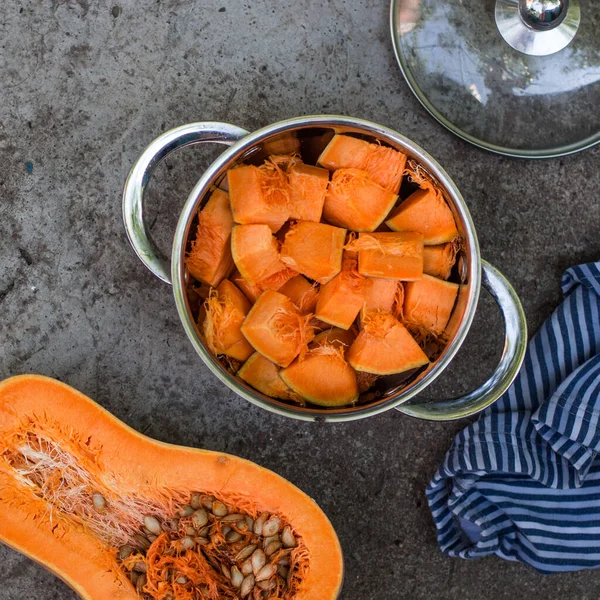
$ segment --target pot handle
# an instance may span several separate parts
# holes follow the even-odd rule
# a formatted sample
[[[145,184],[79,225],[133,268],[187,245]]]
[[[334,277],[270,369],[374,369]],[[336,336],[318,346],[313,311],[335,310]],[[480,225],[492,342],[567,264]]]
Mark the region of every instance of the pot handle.
[[[156,166],[174,150],[194,144],[215,143],[229,146],[248,134],[247,130],[230,124],[218,122],[198,122],[188,124],[169,130],[155,139],[143,152],[132,168],[125,184],[123,194],[123,218],[128,238],[138,257],[153,274],[166,283],[171,283],[170,268],[170,259],[156,245],[149,234],[143,216],[143,199],[146,188]]]
[[[482,284],[496,301],[502,314],[505,330],[505,344],[499,364],[488,380],[475,390],[461,397],[442,401],[409,401],[395,408],[405,414],[423,419],[444,421],[466,417],[479,412],[494,403],[509,387],[515,378],[523,361],[527,344],[527,327],[525,315],[519,298],[507,279],[495,268],[482,259]]]

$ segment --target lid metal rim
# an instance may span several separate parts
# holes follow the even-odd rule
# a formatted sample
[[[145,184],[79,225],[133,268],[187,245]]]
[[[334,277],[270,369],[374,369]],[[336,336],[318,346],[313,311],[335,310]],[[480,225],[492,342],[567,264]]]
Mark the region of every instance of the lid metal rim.
[[[395,56],[401,71],[411,91],[423,106],[441,125],[462,139],[482,149],[506,156],[515,158],[544,159],[561,157],[588,149],[600,143],[600,132],[586,138],[579,142],[551,149],[539,150],[526,150],[501,146],[486,142],[465,132],[444,117],[422,93],[408,66],[404,64],[403,55],[400,48],[400,41],[397,36],[395,24],[395,17],[398,0],[391,0],[390,9],[390,30]]]

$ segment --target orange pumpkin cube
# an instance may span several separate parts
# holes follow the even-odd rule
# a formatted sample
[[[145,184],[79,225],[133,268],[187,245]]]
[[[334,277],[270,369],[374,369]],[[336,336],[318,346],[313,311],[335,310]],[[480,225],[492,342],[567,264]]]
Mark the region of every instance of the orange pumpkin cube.
[[[370,277],[403,280],[417,280],[422,277],[423,269],[423,238],[421,234],[410,232],[376,232],[372,233],[360,233],[359,238],[348,244],[347,248],[351,250],[358,250],[359,255],[358,270],[360,274]]]
[[[212,290],[209,297],[204,303],[203,320],[201,324],[203,336],[211,352],[215,355],[224,355],[244,362],[254,351],[252,347],[241,332],[241,327],[250,309],[250,304],[242,292],[232,283],[228,280],[223,280],[216,290]]]
[[[318,167],[297,163],[288,170],[288,178],[290,189],[290,219],[306,221],[320,222],[329,181],[329,171]]]
[[[446,280],[450,277],[451,271],[455,263],[458,249],[458,244],[452,242],[434,246],[425,246],[423,253],[423,273]]]
[[[311,284],[303,275],[296,275],[279,288],[278,291],[290,298],[302,314],[313,313],[316,307],[317,301],[319,294],[319,289],[317,284]]]
[[[321,286],[316,308],[315,317],[322,321],[343,329],[347,329],[352,325],[364,303],[366,291],[365,279],[358,273],[356,260],[351,258],[344,258],[341,272],[329,282]]]
[[[234,225],[231,240],[231,248],[233,259],[238,270],[245,279],[255,284],[285,269],[286,265],[281,261],[277,239],[273,235],[268,225],[263,224]]]
[[[452,241],[459,235],[452,212],[439,190],[432,186],[427,188],[417,190],[405,200],[390,214],[390,218],[385,221],[386,225],[394,231],[411,231],[423,234],[425,245],[436,245]]]
[[[357,331],[355,327],[352,327],[348,329],[344,329],[335,327],[323,331],[316,335],[313,341],[312,346],[322,345],[327,344],[343,348],[346,350],[350,347],[357,335]]]
[[[363,321],[363,328],[346,354],[347,361],[354,369],[379,375],[385,375],[403,372],[420,367],[429,363],[429,359],[405,327],[394,317],[388,313],[377,311],[368,312]]]
[[[333,175],[325,200],[323,210],[323,216],[329,223],[356,231],[374,231],[384,220],[396,202],[398,196],[382,187],[371,179],[368,172],[358,169],[338,169]]]
[[[281,399],[290,400],[304,405],[303,399],[286,385],[283,380],[279,375],[280,369],[277,365],[269,360],[259,353],[255,351],[247,360],[237,373],[237,376],[260,392],[271,397]]]
[[[230,241],[233,224],[233,218],[227,193],[219,189],[215,189],[204,207],[198,215],[198,224],[195,238],[192,242],[190,251],[186,254],[185,263],[190,274],[196,279],[212,287],[217,287],[225,277],[227,277],[233,268],[233,260],[230,247]]]
[[[279,366],[286,367],[293,361],[295,357],[306,349],[309,342],[313,340],[314,334],[312,328],[309,323],[310,315],[302,315],[298,309],[287,296],[272,290],[266,290],[261,295],[249,312],[241,327],[241,331],[254,349]]]
[[[291,226],[285,237],[281,250],[281,257],[283,262],[292,269],[319,283],[325,283],[331,279],[340,272],[342,265],[342,257],[346,234],[346,230],[326,224],[303,221],[299,221]]]
[[[346,135],[335,135],[323,151],[318,160],[319,164],[331,170],[336,170],[342,168],[354,168],[367,171],[373,180],[381,186],[395,194],[399,191],[407,159],[406,155],[391,148]]]
[[[419,281],[405,283],[405,293],[403,310],[404,320],[408,326],[414,326],[438,336],[445,330],[454,307],[459,287],[457,284],[426,275]]]
[[[289,195],[287,177],[284,172],[273,165],[257,167],[252,165],[244,165],[228,170],[227,177],[231,207],[235,222],[241,224],[267,224],[273,232],[278,231],[289,217]]]
[[[230,277],[230,281],[236,285],[244,294],[251,304],[254,304],[262,292],[263,290],[257,285],[249,281],[242,277],[237,268]]]

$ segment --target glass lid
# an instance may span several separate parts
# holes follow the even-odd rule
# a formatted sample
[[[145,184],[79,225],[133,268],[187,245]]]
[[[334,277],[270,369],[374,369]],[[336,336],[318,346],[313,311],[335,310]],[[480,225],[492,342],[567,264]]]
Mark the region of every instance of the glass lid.
[[[432,115],[455,134],[476,145],[494,152],[518,157],[539,158],[558,156],[579,151],[600,142],[600,2],[592,0],[391,0],[391,28],[395,52],[402,71],[413,92]]]

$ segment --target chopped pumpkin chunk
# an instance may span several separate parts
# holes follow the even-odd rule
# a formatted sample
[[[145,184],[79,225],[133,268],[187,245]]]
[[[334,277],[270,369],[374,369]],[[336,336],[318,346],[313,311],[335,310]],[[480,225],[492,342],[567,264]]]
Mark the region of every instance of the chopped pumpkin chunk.
[[[356,370],[381,375],[400,373],[428,364],[429,360],[407,329],[394,317],[388,313],[377,311],[371,311],[364,316],[363,323],[363,328],[348,351],[346,357],[350,365]]]
[[[455,263],[458,246],[457,242],[450,242],[445,244],[433,246],[424,246],[423,259],[424,260],[423,269],[424,273],[446,280],[450,277],[451,271]]]
[[[287,296],[272,290],[266,290],[260,296],[248,314],[241,327],[242,332],[253,348],[278,365],[284,367],[288,366],[298,355],[306,350],[308,344],[314,338],[314,333],[310,324],[310,315],[302,315],[298,309]]]
[[[319,288],[318,284],[311,284],[303,275],[298,275],[288,280],[278,291],[290,298],[302,314],[314,313],[319,295]]]
[[[224,355],[244,362],[253,352],[253,348],[247,341],[241,331],[241,327],[250,309],[250,304],[242,292],[232,283],[228,280],[223,280],[216,290],[212,290],[209,297],[204,303],[205,311],[204,319],[201,325],[204,338],[211,352],[216,355]]]
[[[196,279],[212,287],[217,287],[223,279],[227,277],[233,268],[233,261],[230,246],[230,241],[233,224],[233,218],[227,193],[219,189],[215,190],[198,216],[198,224],[195,237],[191,244],[191,250],[186,254],[185,264],[190,274]]]
[[[361,169],[368,172],[373,180],[381,186],[395,194],[399,191],[407,159],[406,155],[391,148],[374,143],[370,143],[348,135],[335,135],[319,157],[318,163],[334,171],[341,168],[352,168]]]
[[[338,347],[342,347],[346,350],[350,347],[357,335],[357,331],[355,327],[352,327],[348,329],[343,329],[338,327],[334,327],[323,331],[316,335],[313,341],[313,346],[328,344]]]
[[[288,177],[290,189],[290,219],[316,222],[320,222],[329,181],[329,172],[325,169],[298,163],[289,168]]]
[[[372,179],[368,172],[358,169],[340,169],[334,172],[325,200],[323,211],[323,216],[329,223],[356,231],[373,231],[382,223],[396,202],[398,196],[382,187]]]
[[[341,271],[343,250],[347,230],[325,224],[303,221],[299,221],[291,226],[285,237],[281,250],[282,261],[292,269],[319,283],[326,283]]]

